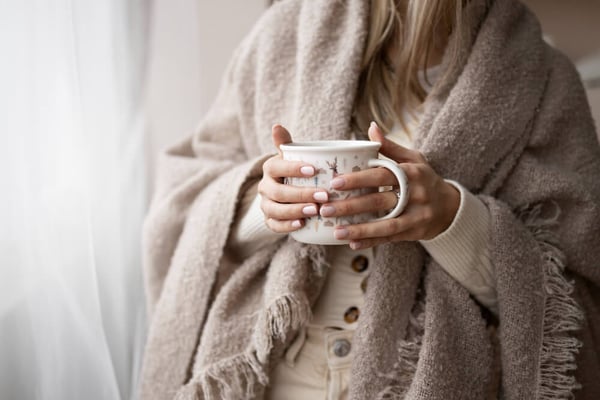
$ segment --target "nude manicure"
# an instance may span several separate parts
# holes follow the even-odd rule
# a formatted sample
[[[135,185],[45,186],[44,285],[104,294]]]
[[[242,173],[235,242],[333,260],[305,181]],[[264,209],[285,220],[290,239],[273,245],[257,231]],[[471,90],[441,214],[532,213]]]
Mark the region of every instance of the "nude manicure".
[[[314,168],[311,166],[304,166],[300,168],[300,171],[303,175],[308,176],[313,176],[315,172]]]
[[[334,231],[334,237],[339,240],[347,238],[349,236],[349,232],[347,229],[343,228],[339,228]]]
[[[317,208],[314,206],[307,206],[302,209],[303,214],[309,216],[313,216],[317,214]]]
[[[328,196],[327,192],[317,192],[313,194],[313,198],[317,201],[328,201]]]

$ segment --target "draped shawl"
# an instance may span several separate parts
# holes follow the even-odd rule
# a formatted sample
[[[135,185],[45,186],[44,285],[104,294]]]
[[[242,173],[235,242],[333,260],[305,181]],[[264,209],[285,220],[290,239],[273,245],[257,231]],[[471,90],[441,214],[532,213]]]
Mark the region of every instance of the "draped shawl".
[[[355,355],[350,378],[350,399],[398,398],[413,399],[527,399],[600,398],[600,208],[600,152],[584,91],[574,67],[564,56],[543,42],[538,21],[517,0],[471,0],[467,6],[463,25],[452,34],[464,43],[459,64],[450,70],[427,97],[415,144],[439,175],[459,182],[482,200],[490,212],[489,248],[498,298],[498,318],[492,317],[414,241],[378,246],[354,342]],[[272,5],[236,50],[215,103],[194,134],[160,156],[156,192],[143,230],[146,286],[152,318],[142,371],[142,399],[262,399],[270,371],[301,326],[310,320],[310,312],[327,273],[327,247],[301,245],[288,238],[267,245],[246,259],[240,259],[227,243],[241,193],[261,176],[261,163],[274,152],[269,129],[275,122],[287,126],[295,140],[346,139],[352,134],[351,119],[367,31],[369,0],[285,0]]]

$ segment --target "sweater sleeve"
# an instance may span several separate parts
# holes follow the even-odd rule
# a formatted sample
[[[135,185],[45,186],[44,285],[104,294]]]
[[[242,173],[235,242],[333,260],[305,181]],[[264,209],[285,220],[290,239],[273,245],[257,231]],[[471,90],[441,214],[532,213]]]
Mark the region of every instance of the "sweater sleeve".
[[[419,241],[438,264],[440,264],[444,270],[464,287],[482,304],[495,313],[497,312],[497,297],[494,274],[488,248],[490,219],[489,212],[484,203],[457,182],[446,180],[460,192],[460,205],[454,220],[446,230],[433,239]]]
[[[257,190],[258,182],[254,182],[244,193],[240,200],[235,221],[233,226],[229,243],[230,248],[241,258],[245,258],[260,249],[265,245],[286,235],[286,234],[274,232],[267,227],[264,220],[264,215],[260,207],[261,197]]]

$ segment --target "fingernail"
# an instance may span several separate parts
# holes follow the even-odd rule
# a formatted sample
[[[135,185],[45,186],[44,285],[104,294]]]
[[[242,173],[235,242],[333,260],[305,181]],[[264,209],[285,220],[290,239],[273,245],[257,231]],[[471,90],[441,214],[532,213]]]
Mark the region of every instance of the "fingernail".
[[[316,192],[313,194],[313,198],[317,201],[328,201],[328,196],[327,192]]]
[[[370,126],[370,128],[378,128],[378,126],[376,122],[375,121],[371,121]]]
[[[347,238],[349,235],[349,231],[345,228],[336,228],[334,232],[334,237],[339,240]]]
[[[325,205],[320,207],[320,215],[324,217],[328,217],[334,215],[336,210],[335,209],[333,206],[329,205]]]
[[[345,181],[344,179],[340,177],[336,177],[330,181],[330,186],[334,189],[339,189],[343,187],[345,183]]]
[[[302,225],[300,220],[294,220],[291,224],[292,227],[295,228],[300,228]]]
[[[354,250],[357,250],[361,248],[361,242],[359,242],[351,241],[349,244],[350,248]]]
[[[303,214],[307,215],[308,216],[313,216],[317,214],[317,209],[316,207],[311,205],[312,206],[307,206],[302,209]]]
[[[304,175],[306,176],[310,176],[314,175],[315,171],[313,167],[311,166],[304,166],[300,168],[300,172]]]

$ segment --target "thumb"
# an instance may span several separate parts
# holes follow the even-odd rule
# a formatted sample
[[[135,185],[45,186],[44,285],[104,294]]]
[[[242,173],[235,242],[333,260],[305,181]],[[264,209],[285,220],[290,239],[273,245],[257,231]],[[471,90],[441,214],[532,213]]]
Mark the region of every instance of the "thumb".
[[[393,160],[398,163],[408,162],[419,163],[425,162],[419,151],[412,150],[393,142],[385,137],[379,126],[374,121],[372,121],[368,130],[368,135],[371,141],[376,141],[381,143],[381,147],[379,151],[381,154]]]
[[[282,155],[279,146],[282,144],[291,143],[292,139],[290,134],[286,128],[279,124],[275,124],[272,128],[272,139],[275,146],[279,154]]]

